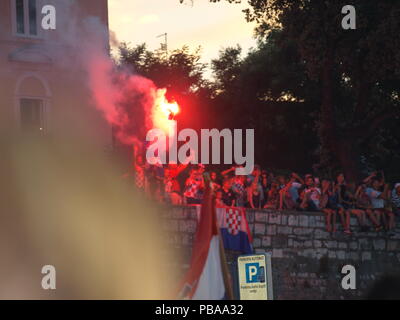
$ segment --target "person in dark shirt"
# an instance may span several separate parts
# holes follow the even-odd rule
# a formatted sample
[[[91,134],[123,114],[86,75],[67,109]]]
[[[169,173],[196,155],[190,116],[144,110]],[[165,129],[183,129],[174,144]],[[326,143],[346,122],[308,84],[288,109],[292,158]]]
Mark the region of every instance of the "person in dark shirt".
[[[236,198],[234,193],[231,189],[231,183],[230,179],[226,179],[228,180],[224,180],[222,190],[221,188],[222,196],[222,202],[227,206],[235,206],[235,204]]]

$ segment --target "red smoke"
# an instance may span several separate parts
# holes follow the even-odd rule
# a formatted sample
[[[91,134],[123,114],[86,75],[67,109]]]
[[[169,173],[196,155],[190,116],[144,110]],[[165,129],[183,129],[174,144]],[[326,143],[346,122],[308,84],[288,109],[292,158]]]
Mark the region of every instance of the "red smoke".
[[[129,145],[136,144],[141,144],[145,139],[148,130],[155,128],[161,129],[168,135],[170,125],[169,116],[179,113],[179,105],[175,102],[169,102],[166,98],[166,89],[157,89],[152,81],[141,76],[131,74],[123,69],[117,69],[111,59],[99,56],[95,59],[91,59],[88,70],[89,72],[89,83],[96,106],[103,114],[105,118],[114,128],[114,133],[116,137],[121,143]]]

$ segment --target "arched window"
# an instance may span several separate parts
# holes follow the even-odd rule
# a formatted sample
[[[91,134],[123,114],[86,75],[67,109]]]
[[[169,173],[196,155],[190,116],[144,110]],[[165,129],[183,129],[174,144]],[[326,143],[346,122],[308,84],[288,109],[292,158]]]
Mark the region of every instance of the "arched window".
[[[51,93],[46,81],[41,77],[36,74],[30,73],[32,74],[27,74],[20,78],[17,84],[16,93],[16,115],[19,126],[22,132],[32,134],[45,134],[48,130],[49,110]]]

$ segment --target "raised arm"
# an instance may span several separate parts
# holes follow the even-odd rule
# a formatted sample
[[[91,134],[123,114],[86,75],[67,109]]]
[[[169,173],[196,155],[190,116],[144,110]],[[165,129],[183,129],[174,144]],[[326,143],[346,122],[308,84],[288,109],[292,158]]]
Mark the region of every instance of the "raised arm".
[[[235,170],[235,167],[234,166],[229,169],[225,170],[221,172],[221,175],[225,175]]]
[[[364,183],[366,183],[370,182],[372,178],[376,177],[377,173],[376,172],[372,172],[374,173],[371,173],[368,177],[363,180]]]
[[[304,184],[304,180],[296,173],[292,173],[292,177],[298,180],[302,185]]]

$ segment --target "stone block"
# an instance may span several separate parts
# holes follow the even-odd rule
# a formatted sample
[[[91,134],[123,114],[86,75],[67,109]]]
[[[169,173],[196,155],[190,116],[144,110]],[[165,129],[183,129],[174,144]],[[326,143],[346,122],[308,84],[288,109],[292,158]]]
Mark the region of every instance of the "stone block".
[[[299,217],[294,215],[289,215],[288,220],[288,225],[291,226],[298,226],[299,222]]]
[[[322,244],[323,243],[319,240],[314,240],[314,247],[317,248],[321,248]]]
[[[183,220],[179,221],[179,231],[182,232],[191,233],[195,233],[197,227],[197,223],[195,221],[191,220]]]
[[[277,236],[272,237],[272,247],[277,248],[277,247],[282,248],[286,248],[288,243],[287,238],[286,236],[282,235],[281,236],[277,235]]]
[[[275,258],[283,258],[283,250],[281,249],[273,249],[272,252],[272,257]]]
[[[352,250],[358,250],[358,242],[354,241],[353,241],[349,243],[349,248]]]
[[[371,257],[371,252],[367,251],[363,251],[365,252],[362,252],[362,257],[361,255],[362,261],[367,261],[371,260],[372,256]]]
[[[314,238],[317,239],[330,239],[330,234],[324,230],[316,229],[314,232]]]
[[[270,224],[280,224],[281,222],[281,214],[279,213],[275,214],[270,214],[268,218],[269,225]]]
[[[315,249],[315,254],[317,259],[320,259],[325,256],[328,255],[328,249],[324,248],[318,248],[320,249]]]
[[[328,258],[332,259],[336,259],[337,255],[336,257],[336,252],[334,251],[329,251],[328,254]]]
[[[293,240],[292,243],[292,247],[295,248],[303,248],[304,244],[304,242],[302,241]]]
[[[255,212],[253,211],[246,210],[246,216],[247,220],[249,223],[253,223],[255,219]]]
[[[317,223],[316,218],[315,216],[310,216],[308,220],[309,220],[309,226],[312,227],[316,227],[316,221]]]
[[[400,251],[400,241],[390,240],[388,240],[387,245],[387,250],[390,251]]]
[[[294,234],[299,235],[310,235],[313,231],[313,229],[309,228],[294,228],[293,231]]]
[[[321,222],[316,222],[316,227],[325,229],[326,225],[327,224],[323,221],[319,221]]]
[[[358,252],[351,251],[353,252],[346,252],[346,259],[350,260],[355,261],[359,260],[359,256]]]
[[[255,221],[258,222],[267,222],[267,217],[268,217],[267,213],[263,212],[255,212]]]
[[[338,247],[337,243],[338,242],[333,240],[329,240],[327,241],[323,241],[323,246],[330,249],[334,249]]]
[[[293,231],[292,227],[284,226],[278,226],[277,229],[277,234],[279,234],[288,235],[293,233]]]
[[[386,245],[386,241],[383,239],[374,239],[373,242],[373,246],[375,250],[385,250]]]
[[[172,218],[175,219],[184,219],[188,217],[189,213],[189,212],[186,208],[182,207],[176,207],[172,208]]]
[[[304,227],[308,227],[309,225],[309,217],[304,215],[300,215],[302,216],[299,216],[299,226]]]
[[[182,236],[182,244],[186,246],[188,246],[192,245],[193,241],[193,237],[189,234],[185,234],[183,235]]]
[[[267,236],[263,236],[265,237],[262,237],[262,246],[265,247],[270,247],[271,245],[271,237]]]
[[[346,242],[338,242],[338,248],[341,249],[347,249],[348,246]]]
[[[277,233],[277,229],[276,225],[268,225],[267,227],[266,234],[269,235],[276,235]]]
[[[303,256],[309,258],[316,258],[316,250],[312,249],[306,249],[301,252],[302,257]]]
[[[370,240],[366,238],[361,238],[363,239],[359,239],[358,242],[359,248],[362,249],[368,250],[372,249],[372,246]]]
[[[254,226],[254,233],[260,235],[264,235],[265,233],[265,224],[257,223],[255,223]]]
[[[341,251],[337,251],[336,254],[338,259],[343,260],[344,260],[346,256],[345,251],[339,250]]]
[[[253,246],[254,248],[258,248],[261,247],[261,239],[259,238],[254,238],[253,241]]]
[[[312,247],[313,247],[313,243],[312,240],[308,240],[304,242],[304,247],[309,247],[307,248]]]

